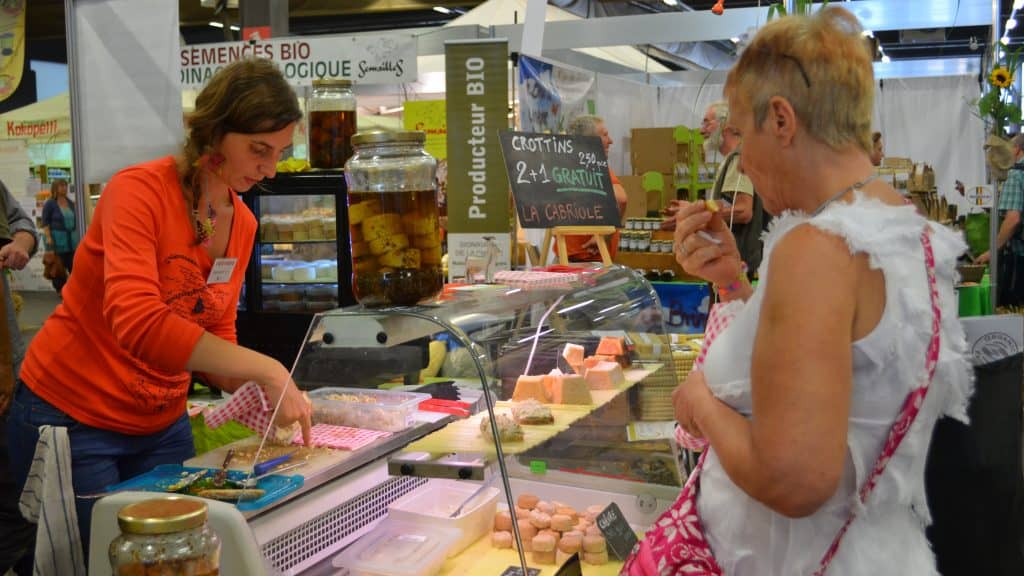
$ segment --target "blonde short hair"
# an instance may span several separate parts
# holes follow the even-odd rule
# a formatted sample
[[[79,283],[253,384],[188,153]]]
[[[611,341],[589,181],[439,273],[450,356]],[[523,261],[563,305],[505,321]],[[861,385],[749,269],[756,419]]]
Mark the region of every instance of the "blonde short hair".
[[[721,100],[711,103],[708,107],[719,124],[721,129],[724,129],[726,123],[727,123],[729,115],[729,106],[727,100]]]
[[[596,136],[598,132],[598,125],[605,123],[602,117],[594,115],[582,115],[574,118],[569,124],[566,129],[567,134],[589,136]]]
[[[787,99],[809,135],[835,149],[854,143],[868,153],[872,151],[871,129],[874,89],[872,58],[862,35],[862,27],[854,15],[840,7],[829,6],[810,16],[789,16],[772,21],[760,30],[729,73],[725,88],[726,97],[749,108],[754,116],[756,128],[760,129],[766,119],[770,99],[777,96]]]

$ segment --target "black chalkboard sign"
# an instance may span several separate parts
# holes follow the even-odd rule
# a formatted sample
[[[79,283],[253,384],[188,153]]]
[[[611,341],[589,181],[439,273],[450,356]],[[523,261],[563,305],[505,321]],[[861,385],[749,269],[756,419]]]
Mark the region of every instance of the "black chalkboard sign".
[[[597,516],[596,523],[606,539],[609,550],[621,561],[626,559],[638,541],[635,533],[626,521],[617,504],[613,502]]]
[[[498,134],[521,226],[525,228],[549,228],[557,226],[621,226],[621,220],[615,199],[606,157],[600,137],[531,133],[507,131]]]
[[[583,576],[582,571],[582,567],[579,554],[574,552],[570,557],[556,572],[554,576]]]

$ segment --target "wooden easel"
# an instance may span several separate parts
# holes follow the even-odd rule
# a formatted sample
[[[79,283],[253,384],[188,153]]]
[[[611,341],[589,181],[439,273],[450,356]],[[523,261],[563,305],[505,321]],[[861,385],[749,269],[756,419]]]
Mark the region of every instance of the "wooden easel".
[[[551,249],[552,239],[556,241],[557,251],[560,265],[569,265],[565,235],[592,235],[596,240],[598,248],[602,258],[602,262],[606,267],[613,264],[605,237],[615,233],[616,229],[614,226],[559,226],[546,230],[540,256],[540,266],[545,265]]]

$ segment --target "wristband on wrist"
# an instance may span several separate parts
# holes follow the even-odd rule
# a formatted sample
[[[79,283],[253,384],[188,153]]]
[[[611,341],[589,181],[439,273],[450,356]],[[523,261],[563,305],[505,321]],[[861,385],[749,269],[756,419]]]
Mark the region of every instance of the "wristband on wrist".
[[[741,262],[741,269],[736,279],[724,286],[721,285],[717,286],[717,291],[720,298],[725,298],[734,293],[745,286],[749,286],[749,281],[747,276],[748,268],[746,263]]]

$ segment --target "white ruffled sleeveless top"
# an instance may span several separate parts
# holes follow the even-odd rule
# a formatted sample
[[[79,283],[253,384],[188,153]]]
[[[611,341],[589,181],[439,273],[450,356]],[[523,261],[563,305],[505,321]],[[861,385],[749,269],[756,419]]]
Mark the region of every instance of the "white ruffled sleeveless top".
[[[772,281],[767,273],[773,248],[794,227],[806,223],[845,239],[851,252],[868,254],[872,268],[882,269],[886,282],[886,306],[877,328],[853,345],[853,382],[845,467],[837,493],[811,517],[788,519],[751,498],[731,481],[711,448],[701,478],[698,509],[717,561],[728,576],[804,575],[813,573],[853,506],[859,506],[855,492],[869,474],[906,396],[925,378],[925,352],[931,332],[931,308],[920,233],[925,225],[931,226],[942,317],[940,358],[922,409],[873,492],[845,536],[828,574],[834,576],[937,574],[934,559],[923,530],[930,522],[924,487],[924,466],[935,422],[943,414],[967,422],[966,407],[974,387],[954,289],[957,258],[967,247],[952,230],[925,221],[911,206],[892,207],[858,193],[851,203],[835,203],[813,218],[801,213],[788,213],[775,220],[765,239],[764,259],[759,271],[762,285]],[[708,352],[704,371],[713,394],[746,416],[751,416],[751,357],[764,292],[758,289]],[[786,345],[801,346],[799,340]]]

